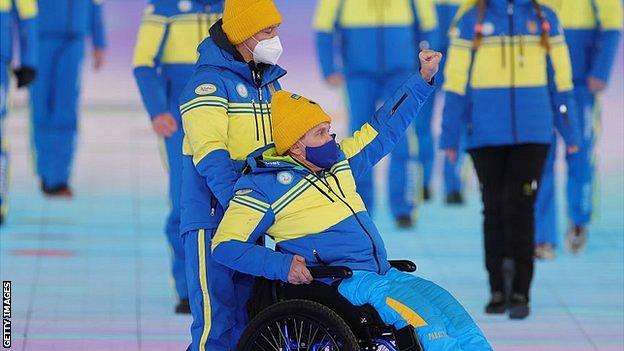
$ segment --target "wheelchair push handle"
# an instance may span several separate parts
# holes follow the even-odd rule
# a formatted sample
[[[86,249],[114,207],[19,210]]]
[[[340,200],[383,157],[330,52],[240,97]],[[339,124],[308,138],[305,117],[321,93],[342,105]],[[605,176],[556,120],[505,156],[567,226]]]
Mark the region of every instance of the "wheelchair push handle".
[[[350,278],[353,274],[352,270],[345,266],[317,266],[313,267],[307,267],[314,279],[331,278],[340,278],[338,279]]]

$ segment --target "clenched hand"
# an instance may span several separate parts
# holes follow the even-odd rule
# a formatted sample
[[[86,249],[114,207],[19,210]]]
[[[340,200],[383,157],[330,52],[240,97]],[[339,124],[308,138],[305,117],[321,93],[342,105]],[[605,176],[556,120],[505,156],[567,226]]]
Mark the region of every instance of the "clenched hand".
[[[420,67],[421,65],[420,72],[422,77],[426,82],[430,82],[435,74],[438,72],[440,63],[442,58],[442,53],[431,50],[424,50],[419,53]]]

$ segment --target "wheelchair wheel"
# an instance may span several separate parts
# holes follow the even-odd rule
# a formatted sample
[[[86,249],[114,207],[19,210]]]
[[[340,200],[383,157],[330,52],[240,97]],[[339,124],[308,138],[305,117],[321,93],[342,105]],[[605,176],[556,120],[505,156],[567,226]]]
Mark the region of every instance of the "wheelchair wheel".
[[[341,317],[324,305],[308,300],[288,300],[273,305],[265,309],[251,321],[242,336],[237,347],[237,351],[284,351],[288,350],[297,351],[360,351],[356,337]]]

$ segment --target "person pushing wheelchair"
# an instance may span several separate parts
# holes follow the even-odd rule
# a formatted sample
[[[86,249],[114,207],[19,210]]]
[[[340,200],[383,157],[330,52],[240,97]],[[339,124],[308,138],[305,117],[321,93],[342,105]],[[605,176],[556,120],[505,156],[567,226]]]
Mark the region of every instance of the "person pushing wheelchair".
[[[409,78],[360,130],[338,144],[330,133],[331,119],[317,103],[299,95],[279,90],[272,98],[273,134],[275,146],[249,157],[244,174],[235,185],[235,193],[212,241],[213,258],[221,264],[245,273],[295,284],[310,284],[313,279],[307,266],[346,266],[353,270],[353,277],[341,281],[338,292],[356,306],[370,304],[376,309],[384,322],[397,328],[412,325],[425,350],[492,350],[482,332],[459,302],[442,288],[417,276],[401,272],[390,267],[382,238],[357,191],[354,178],[370,169],[393,149],[422,106],[435,89],[432,83],[442,55],[434,51],[427,50],[420,53],[420,73]],[[266,233],[275,240],[277,250],[257,245],[256,241]]]

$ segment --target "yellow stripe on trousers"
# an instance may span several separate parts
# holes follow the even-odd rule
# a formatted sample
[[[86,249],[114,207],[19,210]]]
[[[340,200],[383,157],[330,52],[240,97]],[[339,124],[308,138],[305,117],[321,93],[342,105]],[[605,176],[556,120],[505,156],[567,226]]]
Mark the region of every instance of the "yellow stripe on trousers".
[[[210,299],[207,280],[206,260],[205,251],[205,230],[201,229],[198,233],[199,276],[200,280],[200,286],[202,291],[204,326],[200,341],[199,350],[205,350],[205,347],[211,327],[211,310]]]
[[[429,325],[424,320],[419,314],[409,307],[394,299],[387,297],[386,300],[386,304],[391,308],[396,311],[399,315],[415,328],[423,327]]]

